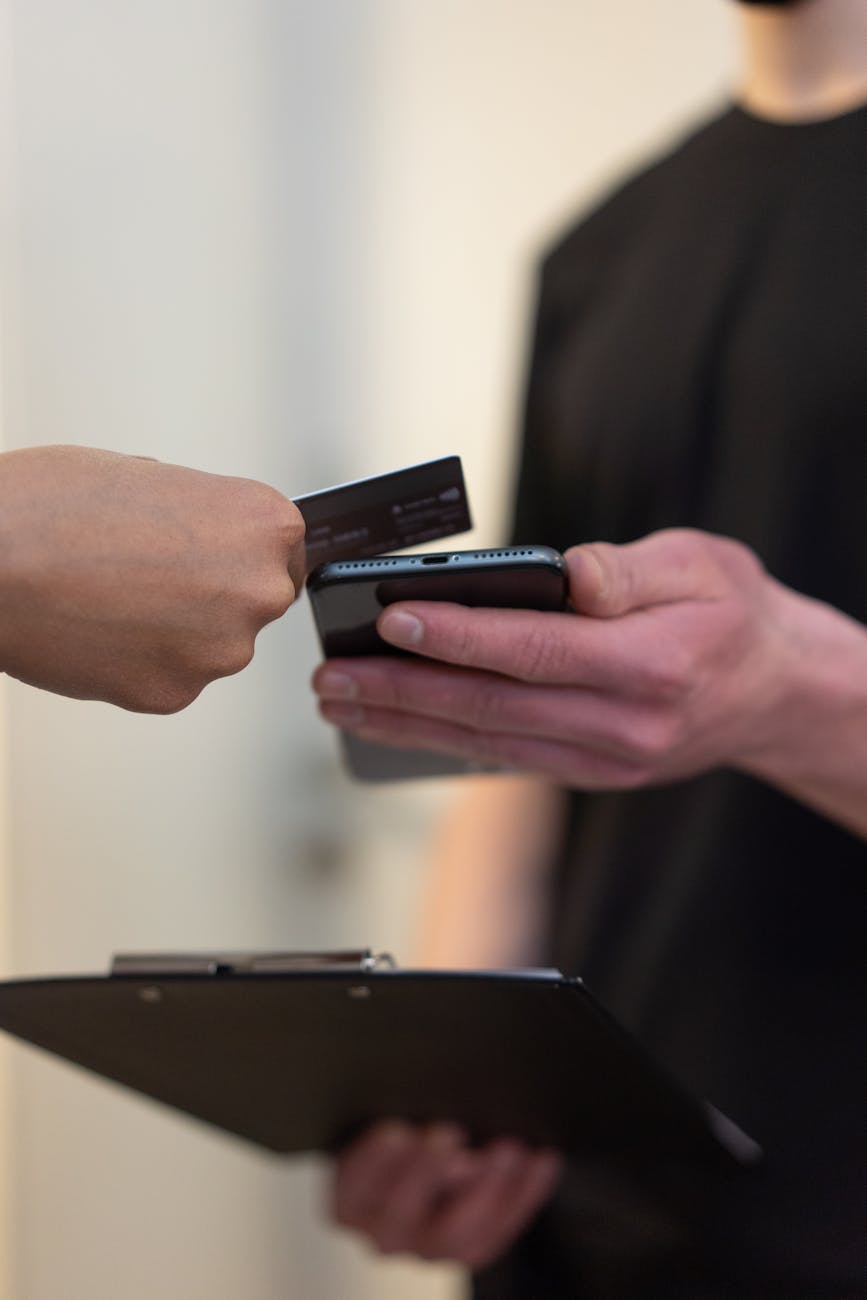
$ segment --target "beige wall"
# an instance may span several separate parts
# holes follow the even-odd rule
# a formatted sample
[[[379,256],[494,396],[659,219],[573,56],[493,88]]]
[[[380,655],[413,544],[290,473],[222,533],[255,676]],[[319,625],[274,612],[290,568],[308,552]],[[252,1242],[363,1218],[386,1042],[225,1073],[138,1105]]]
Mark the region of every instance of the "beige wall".
[[[3,450],[5,433],[5,380],[9,359],[8,305],[11,292],[13,245],[12,219],[13,215],[12,190],[14,171],[14,94],[8,5],[0,4],[0,454]],[[11,1079],[15,1050],[10,1041],[0,1039],[0,1300],[16,1300],[13,1271],[15,1261],[13,1249],[13,1207],[12,1192],[17,1155],[13,1143],[14,1119],[11,1091]],[[10,949],[13,903],[9,849],[10,809],[9,805],[7,699],[5,678],[0,675],[0,978],[6,978],[15,971]]]
[[[0,0],[8,78],[0,77],[4,217],[0,233],[0,354],[5,445],[60,441],[90,443],[268,479],[290,493],[452,449],[463,453],[482,543],[501,540],[533,252],[563,216],[682,120],[719,95],[730,59],[723,0],[218,0]],[[9,854],[0,858],[0,903],[14,939],[0,964],[19,973],[101,970],[115,949],[368,943],[404,953],[426,831],[444,794],[438,789],[360,792],[344,779],[308,699],[306,681],[317,655],[304,607],[262,635],[254,664],[242,677],[215,685],[184,715],[155,720],[52,697],[10,683],[1,737],[11,759],[0,781]],[[0,1197],[0,1228],[14,1237],[15,1300],[148,1300],[155,1294],[206,1300],[435,1300],[456,1294],[453,1273],[376,1261],[320,1223],[321,1172],[313,1160],[281,1165],[23,1049],[1,1044],[0,1069],[13,1091],[11,1117],[0,1108],[0,1157],[15,1186],[14,1204]]]

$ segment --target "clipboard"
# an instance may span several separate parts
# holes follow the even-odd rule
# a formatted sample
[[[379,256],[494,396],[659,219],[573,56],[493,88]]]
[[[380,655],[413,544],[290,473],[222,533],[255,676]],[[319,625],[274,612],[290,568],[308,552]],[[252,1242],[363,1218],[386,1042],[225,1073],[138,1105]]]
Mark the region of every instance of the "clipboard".
[[[360,951],[333,953],[133,954],[115,958],[109,975],[0,981],[0,1028],[29,1043],[275,1153],[332,1152],[379,1118],[401,1118],[411,1122],[454,1121],[477,1143],[505,1134],[576,1156],[601,1155],[735,1167],[756,1164],[761,1148],[713,1106],[688,1094],[606,1013],[581,981],[554,970],[452,971],[397,969],[391,958]]]

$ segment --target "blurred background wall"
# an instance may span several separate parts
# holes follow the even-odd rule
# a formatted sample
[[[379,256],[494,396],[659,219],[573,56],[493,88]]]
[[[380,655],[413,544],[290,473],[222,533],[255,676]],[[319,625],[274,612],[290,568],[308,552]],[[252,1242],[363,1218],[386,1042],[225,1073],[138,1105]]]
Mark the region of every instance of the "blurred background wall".
[[[472,542],[498,544],[504,533],[535,254],[560,223],[642,154],[722,98],[732,57],[724,0],[178,0],[0,0],[0,436],[5,447],[57,441],[95,445],[267,480],[291,494],[449,451],[462,452],[478,525]],[[317,657],[305,603],[261,635],[254,664],[243,676],[216,684],[181,716],[143,718],[6,684],[0,707],[0,975],[103,970],[114,950],[359,944],[410,954],[410,919],[429,826],[446,794],[441,787],[360,793],[338,771],[333,739],[315,719],[306,684]],[[0,1045],[0,1295],[10,1300],[149,1300],[154,1294],[206,1300],[435,1300],[457,1295],[453,1272],[377,1261],[321,1223],[322,1171],[314,1159],[282,1164],[6,1041]]]

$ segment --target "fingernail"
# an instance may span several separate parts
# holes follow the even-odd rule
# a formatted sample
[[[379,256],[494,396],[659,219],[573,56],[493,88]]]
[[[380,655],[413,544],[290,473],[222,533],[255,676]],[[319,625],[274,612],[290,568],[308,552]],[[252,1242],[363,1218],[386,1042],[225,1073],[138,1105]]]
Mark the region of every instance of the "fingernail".
[[[327,699],[357,699],[359,694],[359,687],[356,679],[344,672],[333,670],[326,670],[317,678],[316,689],[320,697]]]
[[[363,708],[334,701],[322,700],[320,706],[322,714],[326,719],[337,726],[351,729],[359,727],[363,724],[365,717],[365,712]]]
[[[424,632],[424,624],[415,616],[404,612],[388,611],[379,618],[378,629],[381,636],[390,643],[410,648],[416,648],[421,644]]]

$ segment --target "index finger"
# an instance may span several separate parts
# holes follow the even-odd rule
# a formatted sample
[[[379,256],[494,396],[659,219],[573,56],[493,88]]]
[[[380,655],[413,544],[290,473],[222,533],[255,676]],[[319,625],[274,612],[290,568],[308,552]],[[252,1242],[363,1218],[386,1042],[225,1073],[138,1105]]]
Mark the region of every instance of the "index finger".
[[[567,685],[616,683],[631,671],[639,651],[635,635],[641,614],[610,621],[589,618],[573,613],[546,613],[522,610],[478,609],[445,602],[405,602],[388,607],[378,618],[377,629],[385,641],[423,656],[458,666],[483,670],[522,681],[548,685]]]

